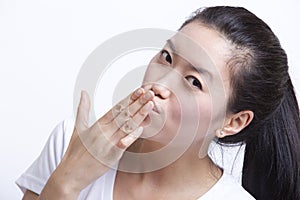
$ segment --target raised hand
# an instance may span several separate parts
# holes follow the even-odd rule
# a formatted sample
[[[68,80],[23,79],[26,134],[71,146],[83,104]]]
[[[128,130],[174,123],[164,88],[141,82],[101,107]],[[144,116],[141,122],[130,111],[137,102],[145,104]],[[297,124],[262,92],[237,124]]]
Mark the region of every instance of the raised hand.
[[[50,177],[39,198],[40,199],[77,199],[80,191],[95,180],[100,177],[111,167],[116,165],[126,149],[142,134],[143,129],[140,125],[148,114],[153,109],[153,104],[152,100],[154,96],[153,92],[149,91],[145,92],[141,87],[133,93],[113,107],[111,110],[89,127],[88,122],[90,106],[89,96],[86,92],[82,92],[77,114],[74,130],[67,150],[62,160],[57,168]]]

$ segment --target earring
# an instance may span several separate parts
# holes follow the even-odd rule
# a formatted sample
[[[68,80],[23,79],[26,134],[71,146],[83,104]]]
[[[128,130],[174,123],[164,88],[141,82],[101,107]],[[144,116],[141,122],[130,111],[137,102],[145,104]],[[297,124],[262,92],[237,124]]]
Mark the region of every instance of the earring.
[[[216,132],[216,136],[219,138],[221,138],[225,136],[225,132],[221,129],[217,129]]]
[[[220,132],[220,136],[223,136],[224,135],[224,131],[222,129]]]

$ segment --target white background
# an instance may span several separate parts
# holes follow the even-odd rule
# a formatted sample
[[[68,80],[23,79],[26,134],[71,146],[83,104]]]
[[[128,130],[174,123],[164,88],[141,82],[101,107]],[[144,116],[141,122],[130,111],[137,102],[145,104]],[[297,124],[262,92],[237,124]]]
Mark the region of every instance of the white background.
[[[18,177],[33,161],[39,154],[50,132],[57,123],[72,114],[74,83],[81,66],[90,53],[104,41],[117,34],[137,28],[161,28],[173,30],[177,30],[185,19],[198,7],[214,5],[228,5],[243,6],[256,14],[270,25],[279,38],[289,57],[290,72],[297,91],[300,91],[300,61],[297,57],[299,50],[300,38],[299,22],[300,16],[300,7],[296,0],[274,1],[263,1],[259,0],[245,1],[240,0],[232,1],[198,1],[194,0],[186,1],[166,1],[158,0],[144,1],[138,0],[118,1],[88,0],[82,1],[72,0],[0,0],[0,90],[1,94],[0,107],[0,138],[0,199],[21,199],[21,193],[14,183]],[[142,64],[147,64],[147,60]]]

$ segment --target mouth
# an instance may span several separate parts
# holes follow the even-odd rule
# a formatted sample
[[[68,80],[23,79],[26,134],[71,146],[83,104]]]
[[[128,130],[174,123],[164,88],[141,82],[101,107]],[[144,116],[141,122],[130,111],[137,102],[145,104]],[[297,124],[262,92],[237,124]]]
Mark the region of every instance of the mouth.
[[[160,114],[161,112],[161,107],[154,101],[153,100],[154,106],[152,110],[153,111],[156,113]]]

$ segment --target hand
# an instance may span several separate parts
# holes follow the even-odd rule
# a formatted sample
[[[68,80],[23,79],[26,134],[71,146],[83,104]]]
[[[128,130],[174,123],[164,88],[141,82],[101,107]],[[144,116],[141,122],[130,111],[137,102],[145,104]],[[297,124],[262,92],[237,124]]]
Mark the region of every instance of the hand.
[[[56,195],[55,199],[64,198],[76,200],[81,190],[101,176],[111,167],[115,165],[122,156],[124,152],[142,133],[143,129],[140,125],[148,114],[153,109],[153,104],[152,100],[154,96],[152,91],[145,92],[141,87],[133,93],[111,109],[111,110],[89,127],[88,123],[89,119],[90,101],[87,93],[83,91],[81,95],[81,99],[79,105],[74,130],[67,150],[61,162],[49,179],[41,194],[39,199],[52,199]]]

